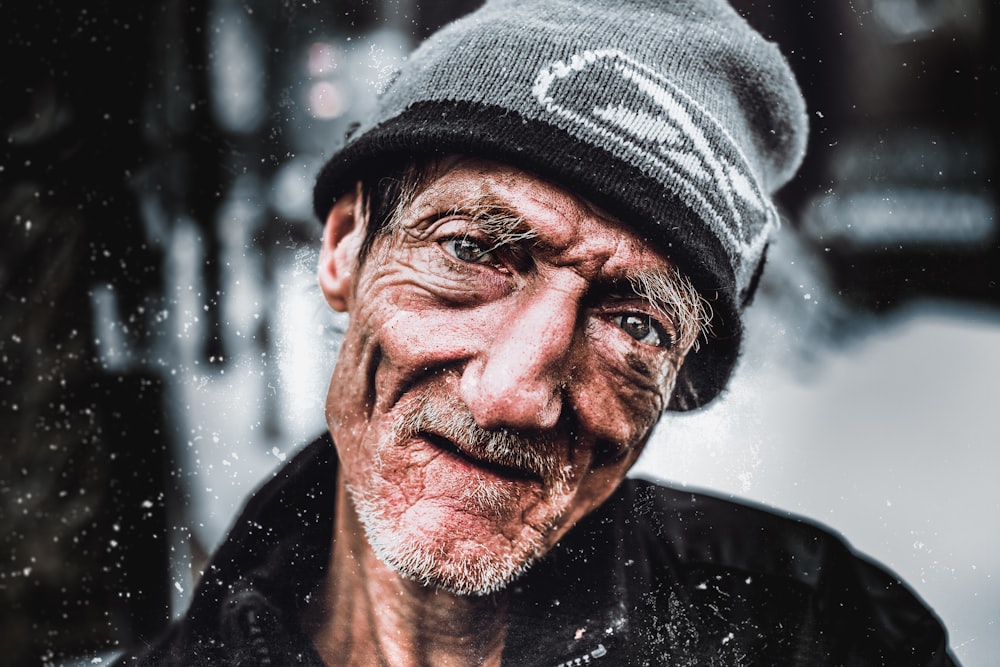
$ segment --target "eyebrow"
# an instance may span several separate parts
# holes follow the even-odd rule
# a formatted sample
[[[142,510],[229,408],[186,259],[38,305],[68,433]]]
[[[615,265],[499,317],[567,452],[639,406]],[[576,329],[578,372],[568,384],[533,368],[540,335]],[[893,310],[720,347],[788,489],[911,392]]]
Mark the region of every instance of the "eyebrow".
[[[698,338],[703,334],[707,336],[711,330],[712,309],[709,303],[701,295],[687,276],[672,264],[670,269],[638,269],[627,273],[626,280],[633,293],[653,306],[659,313],[672,321],[676,327],[676,343],[684,349],[689,345],[697,349]]]
[[[446,214],[462,214],[470,217],[473,224],[479,231],[491,239],[494,245],[488,250],[493,250],[510,245],[523,243],[538,237],[538,232],[517,210],[500,198],[491,194],[486,194],[477,197],[468,202],[457,205],[448,210]]]

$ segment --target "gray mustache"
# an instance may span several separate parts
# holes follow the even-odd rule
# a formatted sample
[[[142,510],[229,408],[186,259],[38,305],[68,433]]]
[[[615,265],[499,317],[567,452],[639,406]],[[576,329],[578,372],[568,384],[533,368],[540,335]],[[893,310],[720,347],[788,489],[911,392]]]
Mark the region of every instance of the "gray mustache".
[[[516,469],[541,478],[547,488],[567,482],[569,475],[568,466],[562,465],[558,444],[555,438],[547,433],[526,434],[505,429],[485,430],[478,426],[468,408],[458,401],[427,398],[401,416],[396,426],[399,435],[410,437],[423,433],[430,433],[450,440],[463,450],[489,464]]]

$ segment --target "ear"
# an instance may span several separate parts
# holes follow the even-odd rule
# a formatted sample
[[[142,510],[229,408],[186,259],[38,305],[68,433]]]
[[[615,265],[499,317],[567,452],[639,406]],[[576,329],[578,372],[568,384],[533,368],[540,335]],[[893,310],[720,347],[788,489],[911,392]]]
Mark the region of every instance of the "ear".
[[[330,210],[324,228],[318,271],[319,284],[326,300],[330,307],[339,312],[346,312],[350,305],[357,262],[365,227],[365,222],[362,204],[361,187],[360,181],[352,191],[340,197]]]

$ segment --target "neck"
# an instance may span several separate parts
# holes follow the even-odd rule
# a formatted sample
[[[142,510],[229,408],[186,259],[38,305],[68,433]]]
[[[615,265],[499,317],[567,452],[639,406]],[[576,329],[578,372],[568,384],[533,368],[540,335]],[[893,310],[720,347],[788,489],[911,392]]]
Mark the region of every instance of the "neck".
[[[319,596],[307,612],[307,624],[313,628],[312,639],[327,665],[353,664],[406,666],[427,665],[499,665],[506,631],[506,598],[503,594],[491,596],[464,596],[424,586],[406,579],[377,559],[369,546],[343,481],[338,479],[333,551],[330,566]]]

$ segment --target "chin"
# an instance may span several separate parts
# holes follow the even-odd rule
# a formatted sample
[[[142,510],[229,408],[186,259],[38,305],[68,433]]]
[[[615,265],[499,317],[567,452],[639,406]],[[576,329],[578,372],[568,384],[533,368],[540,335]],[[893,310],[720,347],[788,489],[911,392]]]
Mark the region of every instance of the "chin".
[[[482,524],[491,522],[485,517],[462,510],[446,509],[418,511],[408,511],[383,500],[373,500],[349,486],[349,491],[369,543],[377,558],[407,580],[462,596],[486,596],[503,590],[527,570],[545,551],[545,533],[529,529],[521,531],[517,540],[498,539],[495,526],[486,533]],[[467,530],[454,530],[456,510],[471,518]],[[449,521],[435,515],[439,512],[452,514]],[[488,535],[489,540],[475,539],[469,535]],[[412,520],[413,515],[419,516],[420,520]],[[487,544],[496,541],[497,545]]]

